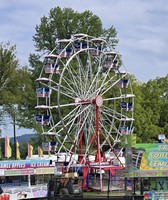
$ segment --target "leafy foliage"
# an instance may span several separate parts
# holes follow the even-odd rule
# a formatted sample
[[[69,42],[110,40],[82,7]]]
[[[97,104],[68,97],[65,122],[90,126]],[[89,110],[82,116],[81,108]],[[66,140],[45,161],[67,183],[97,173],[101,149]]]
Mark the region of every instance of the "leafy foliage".
[[[146,83],[144,83],[138,86],[138,88],[134,87],[135,91],[134,89],[135,95],[138,91],[138,95],[136,95],[135,102],[135,131],[137,134],[139,143],[140,142],[149,142],[156,141],[157,139],[158,134],[163,133],[163,134],[167,134],[167,122],[168,124],[167,113],[168,113],[167,106],[168,102],[167,101],[167,91],[168,87],[167,85],[168,81],[168,77],[166,76],[167,77],[157,78],[153,80],[150,80]]]
[[[19,87],[20,83],[19,84],[19,79],[17,79],[18,74],[17,70],[18,64],[18,60],[16,57],[16,47],[14,46],[10,46],[10,43],[1,43],[0,46],[0,97],[1,95],[0,101],[0,105],[2,105],[10,102],[14,103],[17,102],[17,96],[18,92],[16,88]],[[16,87],[13,87],[14,86]]]
[[[90,11],[84,11],[83,13],[79,13],[74,11],[70,8],[65,8],[61,10],[61,8],[60,7],[56,7],[51,9],[48,17],[45,16],[41,18],[41,23],[40,25],[36,25],[36,33],[33,39],[36,43],[35,46],[37,51],[52,51],[55,47],[55,42],[57,39],[61,39],[70,38],[72,34],[79,33],[84,33],[89,35],[93,35],[96,37],[100,36],[103,33],[102,24],[101,20],[95,15]]]

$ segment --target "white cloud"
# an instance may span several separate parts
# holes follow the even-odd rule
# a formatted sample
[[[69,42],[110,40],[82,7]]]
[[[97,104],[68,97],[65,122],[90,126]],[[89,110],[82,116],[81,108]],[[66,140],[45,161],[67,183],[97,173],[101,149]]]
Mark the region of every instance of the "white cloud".
[[[35,0],[13,0],[10,2],[5,0],[1,0],[0,5],[0,23],[1,29],[0,34],[1,42],[5,41],[9,41],[14,44],[16,44],[19,58],[22,64],[28,64],[28,57],[31,52],[34,52],[34,43],[31,39],[35,33],[35,26],[40,23],[40,18],[46,15],[47,17],[51,8],[59,6],[62,8],[69,7],[76,11],[82,12],[86,10],[90,10],[101,19],[105,28],[108,28],[113,25],[116,29],[118,33],[119,43],[117,48],[123,56],[124,62],[126,67],[130,73],[134,73],[137,78],[141,81],[145,81],[158,76],[164,76],[168,73],[167,66],[168,61],[167,50],[168,31],[167,29],[168,13],[167,0],[160,1],[156,0],[149,1],[143,0],[102,0],[81,0],[83,1],[75,0]],[[152,75],[146,71],[146,66],[152,70]],[[160,72],[160,65],[162,62],[162,72]]]

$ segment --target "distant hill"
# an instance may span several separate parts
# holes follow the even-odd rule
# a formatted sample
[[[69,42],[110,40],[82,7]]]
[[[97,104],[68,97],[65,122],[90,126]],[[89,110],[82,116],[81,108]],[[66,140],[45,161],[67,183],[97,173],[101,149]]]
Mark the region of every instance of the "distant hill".
[[[19,143],[20,144],[26,142],[27,142],[31,139],[29,138],[35,138],[39,136],[36,134],[23,134],[25,135],[17,136],[16,139]],[[14,141],[14,137],[11,137],[10,140],[10,141],[13,145]]]

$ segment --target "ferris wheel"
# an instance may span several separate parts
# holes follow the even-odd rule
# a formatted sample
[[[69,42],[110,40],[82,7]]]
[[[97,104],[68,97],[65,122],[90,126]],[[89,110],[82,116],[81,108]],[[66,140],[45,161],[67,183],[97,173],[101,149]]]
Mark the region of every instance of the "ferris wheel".
[[[55,49],[45,56],[41,72],[39,76],[36,80],[37,84],[36,92],[37,96],[37,109],[36,122],[42,126],[42,134],[48,137],[54,137],[57,142],[57,153],[64,152],[74,155],[78,155],[76,162],[86,164],[89,155],[95,156],[95,161],[102,161],[102,153],[108,151],[112,151],[121,141],[122,136],[132,134],[133,130],[133,123],[134,97],[129,74],[122,64],[121,55],[117,52],[113,50],[105,40],[101,38],[96,38],[82,33],[73,35],[70,39],[57,40]]]

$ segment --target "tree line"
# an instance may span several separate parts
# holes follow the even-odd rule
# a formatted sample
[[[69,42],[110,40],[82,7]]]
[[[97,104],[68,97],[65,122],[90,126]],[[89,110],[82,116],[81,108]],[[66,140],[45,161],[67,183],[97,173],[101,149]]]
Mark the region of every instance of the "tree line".
[[[44,138],[41,134],[39,126],[36,123],[34,118],[36,102],[36,88],[35,79],[39,76],[42,66],[41,57],[46,53],[52,51],[55,46],[55,41],[58,39],[70,38],[72,34],[79,33],[83,33],[97,37],[103,37],[111,46],[115,50],[119,40],[117,37],[117,32],[114,26],[112,26],[107,29],[104,28],[101,19],[88,10],[81,13],[75,11],[70,8],[64,8],[56,7],[51,9],[48,16],[43,16],[41,19],[40,24],[35,27],[36,32],[32,39],[35,44],[35,53],[30,54],[29,59],[29,66],[20,66],[16,50],[17,49],[16,45],[11,45],[10,42],[2,42],[0,46],[0,120],[1,126],[6,124],[6,117],[9,117],[14,124],[24,128],[31,129],[39,135],[38,139],[31,141],[33,146],[40,146]],[[134,108],[134,133],[137,134],[137,142],[152,142],[157,141],[158,134],[162,133],[168,136],[168,74],[164,77],[158,77],[145,83],[141,82],[132,74],[131,77],[133,90],[135,95]],[[23,154],[25,157],[25,148],[22,148]],[[23,147],[27,146],[23,143]]]

